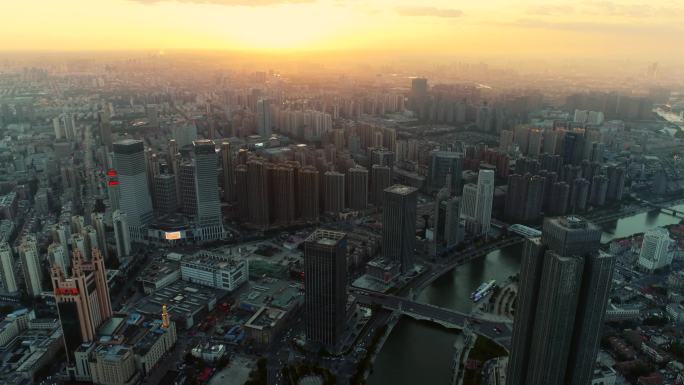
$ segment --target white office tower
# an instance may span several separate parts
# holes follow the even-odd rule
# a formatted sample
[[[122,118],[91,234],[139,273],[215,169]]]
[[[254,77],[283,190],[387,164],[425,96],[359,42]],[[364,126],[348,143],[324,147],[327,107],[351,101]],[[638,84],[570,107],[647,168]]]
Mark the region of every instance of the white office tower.
[[[84,238],[82,234],[72,234],[70,238],[70,242],[72,251],[78,250],[82,256],[86,259],[88,259],[90,254],[88,253],[88,249]]]
[[[125,139],[114,144],[114,164],[118,175],[119,189],[119,204],[121,213],[125,214],[129,228],[130,239],[134,241],[143,241],[145,237],[146,227],[153,218],[152,202],[149,191],[144,152],[144,144],[141,140]]]
[[[71,232],[72,234],[77,233],[81,233],[83,230],[85,226],[85,220],[83,216],[77,215],[75,215],[71,217]]]
[[[493,202],[495,176],[493,170],[480,170],[477,185],[471,184],[464,186],[461,216],[466,220],[466,228],[471,232],[475,234],[487,234],[491,226],[491,214]]]
[[[654,228],[645,233],[638,261],[639,266],[647,270],[651,271],[665,267],[671,264],[673,259],[673,253],[670,249],[673,241],[669,236],[668,230],[661,228]]]
[[[117,257],[120,260],[130,256],[131,248],[131,240],[126,215],[118,210],[113,213],[112,220],[114,231],[116,247]]]
[[[27,292],[31,296],[39,296],[42,292],[42,274],[35,236],[31,234],[24,237],[19,247],[19,252],[21,260]]]
[[[221,209],[221,205],[218,192],[217,154],[215,144],[212,140],[198,140],[193,143],[194,150],[195,186],[196,208],[196,222],[200,232],[201,241],[222,239],[223,235],[223,231]]]
[[[55,223],[52,228],[52,239],[54,243],[59,243],[62,248],[65,255],[69,255],[69,251],[68,246],[70,242],[71,232],[70,227],[63,223]],[[67,258],[67,265],[70,263],[69,258]],[[64,271],[69,271],[68,269]]]
[[[78,134],[75,121],[75,115],[71,113],[64,113],[59,116],[53,119],[53,127],[56,139],[65,139],[71,141],[75,139]]]
[[[68,252],[65,252],[65,249],[60,243],[54,242],[48,246],[48,260],[51,266],[56,265],[61,267],[63,271],[70,271],[70,260]]]
[[[0,279],[2,282],[2,288],[5,294],[12,294],[17,292],[18,288],[14,271],[15,269],[14,255],[10,246],[7,242],[2,242],[0,245]]]
[[[258,133],[263,139],[267,139],[271,137],[272,131],[272,121],[271,116],[270,101],[267,99],[259,99],[256,106],[257,112],[257,123]]]
[[[96,248],[99,250],[103,250],[99,243],[98,236],[96,229],[91,225],[86,225],[82,231],[81,234],[84,240],[87,252],[85,255],[87,255],[89,259],[92,255],[92,248]]]

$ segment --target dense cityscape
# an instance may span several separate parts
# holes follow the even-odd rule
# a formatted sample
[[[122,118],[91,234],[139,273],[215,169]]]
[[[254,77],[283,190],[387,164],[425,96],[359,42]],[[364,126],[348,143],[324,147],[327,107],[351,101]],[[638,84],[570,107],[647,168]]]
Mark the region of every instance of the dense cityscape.
[[[430,61],[349,57],[335,53],[295,58],[282,54],[150,50],[131,52],[0,52],[0,384],[191,385],[684,385],[684,66],[653,60],[625,60],[619,65],[575,62],[557,65],[454,57]],[[429,8],[412,10],[423,17]],[[457,16],[443,9],[441,18]]]

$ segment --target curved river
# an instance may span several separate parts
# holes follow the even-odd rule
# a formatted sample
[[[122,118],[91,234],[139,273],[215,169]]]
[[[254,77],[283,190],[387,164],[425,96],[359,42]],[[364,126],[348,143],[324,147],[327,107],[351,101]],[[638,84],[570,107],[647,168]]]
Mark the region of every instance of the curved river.
[[[398,323],[378,356],[367,385],[413,385],[418,384],[449,385],[451,376],[451,359],[454,352],[452,347],[456,335],[439,326],[417,321],[404,317]],[[471,310],[472,303],[468,296],[484,281],[494,279],[501,281],[519,272],[522,245],[516,245],[490,253],[484,258],[459,267],[441,277],[420,293],[419,300],[439,306],[467,312]],[[656,212],[635,215],[603,225],[603,242],[643,232],[651,228],[679,223],[680,219]],[[672,207],[684,212],[684,204]]]

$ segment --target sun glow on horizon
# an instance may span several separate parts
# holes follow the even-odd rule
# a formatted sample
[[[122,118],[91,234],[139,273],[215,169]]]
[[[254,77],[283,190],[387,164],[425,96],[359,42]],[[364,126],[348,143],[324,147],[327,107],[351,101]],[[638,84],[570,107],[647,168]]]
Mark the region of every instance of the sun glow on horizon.
[[[636,53],[643,55],[683,55],[674,49],[684,31],[684,2],[670,0],[654,5],[638,0],[591,2],[521,0],[514,4],[506,0],[486,0],[461,4],[446,0],[425,1],[417,0],[86,0],[23,0],[6,2],[0,15],[0,50],[166,50],[185,49],[290,52],[312,50],[388,50],[442,54],[471,54],[530,55],[534,54],[571,55],[582,54],[602,56]]]

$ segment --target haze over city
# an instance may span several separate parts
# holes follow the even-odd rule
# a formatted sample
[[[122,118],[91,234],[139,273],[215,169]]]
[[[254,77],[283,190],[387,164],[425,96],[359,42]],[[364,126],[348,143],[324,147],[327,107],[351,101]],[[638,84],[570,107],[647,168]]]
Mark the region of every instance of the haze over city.
[[[684,1],[602,1],[235,0],[5,0],[0,9],[0,385],[684,385],[684,99]]]

